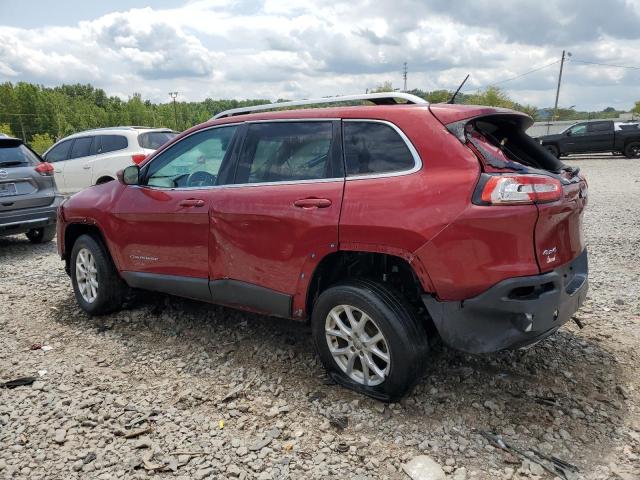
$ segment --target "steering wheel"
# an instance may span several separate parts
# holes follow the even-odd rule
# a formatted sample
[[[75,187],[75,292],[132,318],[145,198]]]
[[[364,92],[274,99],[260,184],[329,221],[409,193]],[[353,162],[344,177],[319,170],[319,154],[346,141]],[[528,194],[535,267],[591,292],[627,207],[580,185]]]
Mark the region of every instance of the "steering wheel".
[[[193,187],[212,186],[216,184],[217,176],[212,174],[205,171],[197,171],[192,173],[187,177],[186,184],[187,187]]]

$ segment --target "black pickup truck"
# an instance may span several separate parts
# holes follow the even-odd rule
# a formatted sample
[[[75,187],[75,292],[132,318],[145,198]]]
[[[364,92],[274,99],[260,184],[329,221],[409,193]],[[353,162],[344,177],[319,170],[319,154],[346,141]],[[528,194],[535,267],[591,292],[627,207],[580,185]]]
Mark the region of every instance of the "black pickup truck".
[[[586,153],[605,152],[622,153],[628,158],[640,158],[640,125],[636,123],[625,123],[610,121],[593,121],[575,124],[558,134],[541,136],[537,138],[546,149],[557,157],[568,154],[577,153]]]

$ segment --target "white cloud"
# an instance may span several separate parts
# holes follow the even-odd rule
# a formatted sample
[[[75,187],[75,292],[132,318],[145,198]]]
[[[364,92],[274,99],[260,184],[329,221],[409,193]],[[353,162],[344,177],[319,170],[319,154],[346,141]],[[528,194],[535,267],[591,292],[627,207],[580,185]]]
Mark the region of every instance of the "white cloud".
[[[508,8],[493,0],[480,0],[462,9],[445,0],[355,0],[348,2],[322,2],[321,6],[303,0],[195,0],[173,9],[144,8],[112,13],[74,25],[25,29],[0,26],[0,80],[36,82],[51,85],[63,82],[90,82],[114,94],[129,95],[136,91],[157,101],[167,101],[167,91],[180,90],[182,99],[199,100],[206,97],[265,98],[292,98],[360,92],[388,80],[400,87],[402,62],[409,63],[409,87],[422,89],[455,88],[468,72],[472,74],[466,90],[485,86],[557,60],[563,48],[571,50],[576,60],[635,65],[640,55],[640,31],[635,27],[640,17],[640,0],[619,0],[606,11],[618,9],[613,18],[602,14],[603,6],[590,0],[555,0],[542,4],[519,0]],[[629,109],[636,97],[640,71],[604,67],[568,62],[560,102],[584,109],[602,105]],[[553,102],[558,65],[501,85],[518,101],[545,106]]]

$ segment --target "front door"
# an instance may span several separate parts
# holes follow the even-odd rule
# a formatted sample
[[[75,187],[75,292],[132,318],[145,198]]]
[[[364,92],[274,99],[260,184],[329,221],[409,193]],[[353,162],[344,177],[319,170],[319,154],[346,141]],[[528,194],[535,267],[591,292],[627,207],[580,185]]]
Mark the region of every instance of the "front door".
[[[575,125],[568,130],[566,134],[565,147],[562,151],[564,153],[579,153],[584,152],[588,147],[587,124],[585,123]]]
[[[140,185],[128,186],[118,200],[115,212],[118,235],[114,235],[118,248],[123,275],[130,285],[177,294],[194,298],[209,299],[208,279],[209,209],[211,193],[217,189],[218,174],[228,155],[228,147],[237,127],[229,126],[199,131],[182,139],[152,159],[141,171]]]
[[[92,177],[92,161],[94,157],[95,146],[93,144],[94,136],[76,138],[73,142],[68,160],[64,161],[63,169],[65,192],[73,194],[91,185]]]
[[[73,138],[59,143],[46,152],[43,158],[54,165],[54,178],[59,191],[63,193],[67,193],[64,175],[64,168],[70,153],[71,147],[73,143]]]
[[[338,249],[338,227],[344,184],[344,177],[341,154],[339,121],[297,121],[257,122],[248,124],[233,183],[214,192],[210,206],[211,238],[210,262],[211,290],[214,300],[219,303],[243,307],[270,314],[287,317],[301,315],[303,306],[292,303],[295,297],[299,299],[303,294],[316,265],[326,254]]]

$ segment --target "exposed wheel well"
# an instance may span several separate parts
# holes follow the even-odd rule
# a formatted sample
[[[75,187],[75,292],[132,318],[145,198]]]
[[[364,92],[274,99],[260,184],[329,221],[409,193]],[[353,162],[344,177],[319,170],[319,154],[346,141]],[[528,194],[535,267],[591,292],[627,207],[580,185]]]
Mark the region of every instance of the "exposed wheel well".
[[[110,176],[104,176],[102,177],[101,177],[96,181],[96,185],[98,185],[110,182],[116,179]]]
[[[89,234],[105,245],[104,239],[98,227],[94,225],[80,224],[71,224],[66,227],[64,238],[65,268],[68,274],[69,271],[70,259],[71,252],[76,241],[82,234]]]
[[[332,285],[347,278],[366,278],[385,283],[402,293],[409,302],[420,311],[425,310],[421,298],[423,291],[422,286],[414,271],[407,261],[400,257],[383,253],[339,251],[331,254],[324,258],[317,267],[310,282],[307,297],[307,311],[309,315],[316,300],[323,291]]]

